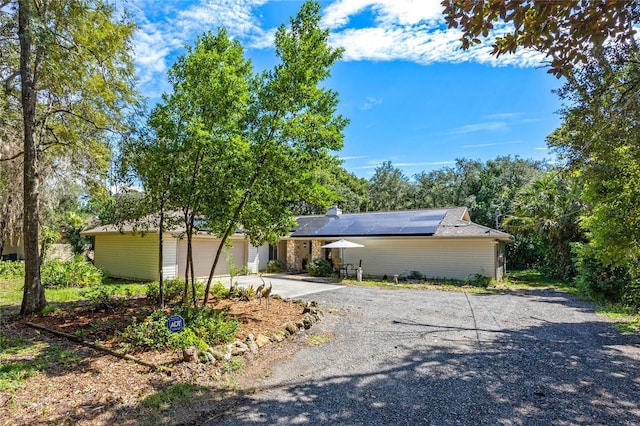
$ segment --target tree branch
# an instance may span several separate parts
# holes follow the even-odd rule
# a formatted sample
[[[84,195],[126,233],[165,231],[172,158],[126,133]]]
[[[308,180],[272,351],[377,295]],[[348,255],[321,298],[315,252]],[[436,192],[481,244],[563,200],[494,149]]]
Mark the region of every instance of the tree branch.
[[[64,109],[60,108],[61,109],[57,109],[50,111],[52,112],[47,113],[47,116],[59,114],[67,114],[73,116],[82,120],[92,125],[95,129],[100,130],[111,132],[115,132],[114,130],[106,127],[99,126],[93,121],[83,116],[68,109]]]
[[[23,155],[25,153],[21,151],[21,152],[18,153],[10,157],[6,158],[0,158],[0,162],[11,161]]]

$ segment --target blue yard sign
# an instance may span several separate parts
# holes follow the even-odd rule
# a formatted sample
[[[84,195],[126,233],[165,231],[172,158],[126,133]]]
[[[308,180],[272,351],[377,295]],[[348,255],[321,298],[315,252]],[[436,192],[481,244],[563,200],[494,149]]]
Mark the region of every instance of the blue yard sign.
[[[174,332],[178,332],[182,331],[185,325],[185,321],[184,320],[181,316],[177,315],[173,315],[167,320],[167,325],[170,331]]]

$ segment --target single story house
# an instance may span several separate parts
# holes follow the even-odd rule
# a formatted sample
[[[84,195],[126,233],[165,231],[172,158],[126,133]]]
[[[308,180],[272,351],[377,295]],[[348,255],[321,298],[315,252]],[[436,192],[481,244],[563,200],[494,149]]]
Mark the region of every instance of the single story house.
[[[289,271],[296,272],[305,270],[306,263],[317,258],[330,259],[334,264],[350,267],[349,273],[361,264],[365,276],[406,276],[416,273],[432,278],[467,279],[479,274],[501,281],[505,272],[505,245],[512,237],[507,233],[473,223],[465,207],[418,210],[343,214],[339,208],[333,207],[325,215],[297,216],[298,225],[274,246],[253,247],[241,232],[235,233],[231,239],[231,252],[238,268],[245,267],[255,273],[265,269],[269,259],[278,259],[285,262]],[[154,280],[158,277],[158,230],[149,230],[144,237],[129,228],[121,230],[112,226],[103,226],[82,232],[95,237],[94,263],[114,277]],[[166,232],[163,247],[163,274],[164,278],[185,277],[187,243],[185,238],[178,238],[180,232]],[[208,234],[197,234],[193,240],[193,248],[195,276],[204,280],[208,275],[220,240]],[[321,248],[325,244],[345,238],[364,247],[358,248],[334,249]],[[228,275],[227,260],[222,256],[214,275]]]
[[[511,240],[510,234],[473,223],[466,207],[452,208],[343,214],[339,208],[333,207],[324,215],[297,217],[298,226],[277,245],[277,257],[286,261],[289,270],[302,270],[307,261],[318,258],[331,258],[332,262],[356,268],[361,263],[364,276],[406,276],[417,273],[430,278],[471,279],[477,274],[499,280],[503,278],[505,271],[505,244]],[[324,249],[320,246],[341,239],[360,244],[362,248]]]

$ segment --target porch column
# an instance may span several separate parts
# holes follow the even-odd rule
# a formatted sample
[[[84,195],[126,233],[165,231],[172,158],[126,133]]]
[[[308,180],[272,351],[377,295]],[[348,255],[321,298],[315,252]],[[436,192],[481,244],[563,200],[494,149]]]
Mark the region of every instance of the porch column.
[[[323,245],[321,240],[312,240],[311,242],[312,246],[311,259],[308,260],[313,260],[323,258],[322,254],[322,250],[321,246]]]
[[[300,265],[299,258],[296,247],[296,240],[287,240],[287,248],[286,252],[287,256],[286,263],[287,271],[296,271],[300,270]]]

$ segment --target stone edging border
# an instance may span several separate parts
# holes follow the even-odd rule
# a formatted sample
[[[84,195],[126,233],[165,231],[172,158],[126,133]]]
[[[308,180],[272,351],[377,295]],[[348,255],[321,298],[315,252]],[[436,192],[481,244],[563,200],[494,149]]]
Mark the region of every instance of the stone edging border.
[[[283,324],[283,328],[268,334],[269,335],[259,334],[256,336],[249,334],[244,342],[239,340],[233,342],[228,344],[211,347],[204,351],[197,352],[194,347],[191,351],[185,349],[184,356],[185,361],[190,362],[198,362],[200,358],[210,363],[215,363],[218,361],[229,361],[235,356],[243,356],[248,352],[254,354],[258,354],[260,348],[272,343],[280,342],[304,330],[310,329],[314,323],[318,322],[324,314],[319,308],[316,301],[307,302],[302,300],[296,300],[291,302],[304,306],[303,313],[303,318],[297,321]]]

